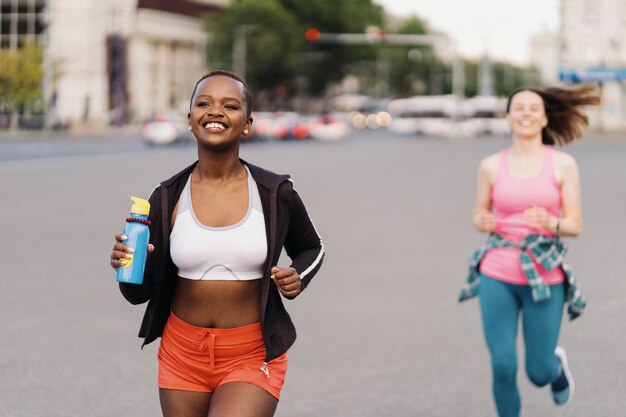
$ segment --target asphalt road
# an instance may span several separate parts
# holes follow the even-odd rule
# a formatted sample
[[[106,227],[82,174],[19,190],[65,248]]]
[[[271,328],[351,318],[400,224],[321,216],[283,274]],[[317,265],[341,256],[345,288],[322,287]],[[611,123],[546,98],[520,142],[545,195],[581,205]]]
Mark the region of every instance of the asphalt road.
[[[97,134],[84,135],[76,134],[68,135],[61,132],[23,132],[11,135],[3,134],[0,138],[0,162],[34,159],[45,159],[70,156],[79,157],[100,154],[139,152],[145,152],[149,147],[145,145],[137,128],[130,130],[113,130]]]
[[[459,305],[455,299],[466,274],[466,258],[484,239],[470,224],[477,164],[482,157],[507,145],[503,138],[465,142],[393,137],[377,132],[355,136],[339,142],[278,142],[244,145],[242,157],[275,171],[290,173],[326,243],[327,257],[323,268],[300,298],[285,302],[298,328],[298,340],[289,354],[289,369],[277,417],[462,417],[496,416],[491,397],[488,357],[482,336],[476,299]],[[158,182],[183,168],[196,157],[193,145],[165,148],[11,160],[0,161],[0,224],[0,417],[150,417],[160,415],[156,383],[156,342],[140,350],[140,339],[136,337],[145,306],[130,306],[119,294],[108,258],[115,233],[121,231],[130,205],[129,195],[147,196]],[[560,343],[567,349],[576,382],[576,397],[568,408],[553,407],[548,388],[536,389],[529,384],[521,365],[519,374],[524,416],[626,417],[626,319],[626,243],[624,205],[626,198],[626,141],[590,137],[568,149],[578,160],[582,176],[585,232],[571,242],[568,262],[575,267],[590,304],[583,318],[563,324]]]

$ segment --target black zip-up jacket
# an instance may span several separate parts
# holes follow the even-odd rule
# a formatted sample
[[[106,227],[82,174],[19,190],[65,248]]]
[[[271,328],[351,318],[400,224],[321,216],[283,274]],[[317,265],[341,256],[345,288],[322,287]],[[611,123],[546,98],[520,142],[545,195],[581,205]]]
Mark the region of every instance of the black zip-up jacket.
[[[270,276],[271,267],[277,265],[283,246],[301,278],[303,291],[321,266],[324,255],[324,246],[298,194],[294,189],[288,175],[279,175],[243,161],[248,167],[258,186],[265,222],[268,252],[264,269],[260,303],[260,319],[264,343],[267,351],[266,363],[286,352],[295,341],[296,333],[293,323],[282,302],[280,293]],[[170,311],[177,282],[177,269],[170,256],[171,221],[174,208],[197,161],[156,187],[150,197],[150,240],[155,249],[147,259],[143,285],[120,283],[120,289],[124,297],[132,304],[148,303],[139,333],[144,339],[142,347],[161,336]]]

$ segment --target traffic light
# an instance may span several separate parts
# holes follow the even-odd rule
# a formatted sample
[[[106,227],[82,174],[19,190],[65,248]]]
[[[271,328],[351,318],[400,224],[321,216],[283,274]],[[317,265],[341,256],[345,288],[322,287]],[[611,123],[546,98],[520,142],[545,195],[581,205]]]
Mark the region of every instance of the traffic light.
[[[306,40],[310,42],[315,42],[320,40],[321,34],[319,30],[315,28],[310,28],[306,30],[304,35]]]

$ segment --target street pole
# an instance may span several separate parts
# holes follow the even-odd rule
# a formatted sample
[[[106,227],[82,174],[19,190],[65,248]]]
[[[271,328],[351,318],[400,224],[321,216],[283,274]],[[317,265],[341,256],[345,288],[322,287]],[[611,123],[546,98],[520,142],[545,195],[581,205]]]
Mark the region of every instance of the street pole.
[[[389,92],[390,65],[389,59],[380,52],[382,51],[378,51],[376,62],[376,85],[375,90],[377,98],[382,98],[387,96]]]
[[[49,1],[44,7],[43,15],[44,17],[44,26],[42,46],[43,60],[42,97],[43,95],[44,117],[44,125],[45,129],[50,129],[53,125],[54,121],[55,103],[53,100],[53,72],[50,45],[50,16],[52,5],[52,1]]]
[[[462,57],[460,57],[457,51],[457,46],[455,42],[453,45],[453,59],[452,63],[453,67],[452,78],[452,87],[456,105],[455,108],[455,119],[460,119],[462,115],[461,114],[461,104],[464,98],[465,80],[465,76],[464,63]]]
[[[247,57],[247,34],[257,29],[257,25],[253,24],[246,24],[235,27],[233,37],[232,60],[232,70],[246,80],[247,62],[246,55]]]
[[[493,81],[492,71],[490,59],[486,53],[481,60],[479,68],[479,77],[478,81],[479,87],[479,94],[485,96],[489,96],[494,94]]]

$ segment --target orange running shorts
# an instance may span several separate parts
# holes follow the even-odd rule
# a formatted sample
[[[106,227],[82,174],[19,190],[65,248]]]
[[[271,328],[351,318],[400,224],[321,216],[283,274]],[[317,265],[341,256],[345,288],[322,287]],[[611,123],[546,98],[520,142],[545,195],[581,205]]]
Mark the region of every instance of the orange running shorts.
[[[256,323],[241,327],[224,329],[204,328],[191,325],[170,313],[162,336],[158,354],[159,369],[158,374],[158,388],[203,392],[213,392],[221,385],[231,382],[244,382],[253,384],[265,390],[278,400],[283,386],[287,367],[287,353],[265,364],[266,350],[263,342],[260,323]]]

